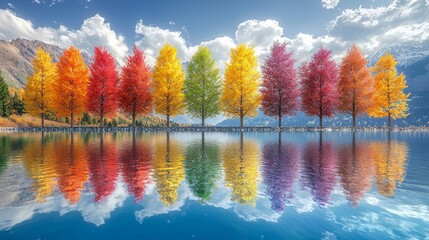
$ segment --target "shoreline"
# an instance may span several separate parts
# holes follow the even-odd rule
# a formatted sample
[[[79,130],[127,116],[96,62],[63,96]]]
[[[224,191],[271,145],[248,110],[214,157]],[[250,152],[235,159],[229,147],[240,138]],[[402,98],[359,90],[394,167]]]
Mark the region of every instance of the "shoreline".
[[[279,128],[277,127],[243,127],[243,130],[239,127],[221,127],[211,126],[209,127],[169,127],[171,128],[163,127],[136,127],[135,129],[132,127],[103,127],[105,128],[97,127],[47,127],[44,128],[40,127],[0,127],[0,133],[15,133],[38,132],[113,132],[161,132],[165,131],[172,132],[279,132]],[[351,127],[325,127],[321,128],[317,127],[281,127],[280,132],[316,132],[324,131],[322,132],[339,131],[355,131],[359,132],[370,131],[400,131],[423,132],[429,131],[429,127],[425,126],[413,127],[391,127],[390,129],[387,127],[358,127],[354,129]]]

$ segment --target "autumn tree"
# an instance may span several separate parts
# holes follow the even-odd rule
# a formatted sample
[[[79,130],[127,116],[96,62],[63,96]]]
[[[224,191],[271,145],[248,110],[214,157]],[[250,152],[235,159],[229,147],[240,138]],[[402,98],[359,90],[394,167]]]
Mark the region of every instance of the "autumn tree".
[[[58,64],[58,77],[53,84],[53,107],[58,117],[66,116],[70,116],[70,122],[72,128],[74,125],[74,120],[76,116],[80,115],[84,112],[85,108],[87,88],[88,84],[89,72],[84,60],[78,49],[74,47],[67,48],[60,57]]]
[[[388,127],[391,128],[391,119],[403,118],[408,116],[408,104],[410,93],[405,94],[403,89],[407,88],[405,76],[402,72],[399,76],[396,67],[396,60],[392,54],[387,53],[380,58],[373,68],[375,85],[374,86],[375,90],[374,107],[370,114],[372,116],[377,118],[388,117]]]
[[[278,116],[278,127],[281,128],[282,116],[285,115],[293,115],[298,110],[299,106],[298,98],[299,94],[297,75],[294,65],[295,61],[292,56],[292,53],[286,52],[286,44],[284,43],[275,42],[271,49],[271,53],[262,67],[263,81],[261,91],[262,94],[261,107],[264,113],[269,116]]]
[[[142,114],[148,114],[152,109],[151,95],[149,91],[150,87],[150,68],[145,62],[143,51],[139,50],[137,46],[134,47],[132,56],[128,56],[126,65],[122,67],[121,80],[119,91],[119,101],[122,111],[132,116],[132,124],[134,128],[136,124],[136,117]]]
[[[201,118],[202,127],[204,127],[206,118],[216,116],[219,112],[219,107],[218,103],[221,92],[221,85],[219,73],[219,69],[215,67],[215,60],[212,58],[210,50],[206,46],[201,46],[193,56],[187,67],[187,76],[185,82],[185,98],[188,112],[194,117]]]
[[[337,87],[338,81],[338,72],[336,63],[331,58],[331,51],[321,48],[313,55],[311,62],[307,63],[303,63],[300,68],[301,86],[301,93],[302,109],[308,116],[318,116],[320,121],[319,126],[323,126],[323,116],[332,117],[337,109],[339,95]]]
[[[338,88],[340,96],[339,97],[339,104],[338,108],[339,112],[351,114],[353,123],[353,127],[356,127],[356,117],[364,114],[368,114],[373,104],[373,100],[375,92],[373,87],[374,85],[370,70],[367,67],[367,61],[359,48],[354,44],[342,60],[340,68]]]
[[[104,48],[99,47],[95,47],[93,61],[89,67],[90,72],[86,106],[88,111],[100,118],[100,127],[104,127],[104,117],[114,115],[118,106],[117,98],[118,80],[118,73],[116,69],[116,65],[115,60],[111,54]]]
[[[158,57],[157,57],[155,66],[152,73],[152,95],[155,112],[161,114],[166,115],[167,121],[167,127],[170,127],[170,117],[184,112],[185,106],[183,90],[184,86],[185,73],[183,72],[180,60],[177,56],[177,49],[169,44],[165,44],[161,49]]]
[[[221,103],[221,110],[229,117],[240,117],[240,127],[243,128],[243,118],[246,116],[252,117],[257,115],[257,110],[261,98],[258,90],[259,82],[258,62],[253,48],[249,47],[244,44],[240,44],[235,48],[231,49],[230,54],[230,61],[226,66],[224,79],[222,89],[222,93],[220,101]]]
[[[31,115],[36,116],[40,116],[42,120],[42,129],[44,126],[44,122],[46,115],[50,114],[52,110],[50,105],[52,100],[52,94],[55,89],[53,89],[53,84],[57,78],[57,65],[52,62],[52,58],[50,54],[42,49],[43,48],[38,48],[32,62],[33,73],[27,78],[27,82],[24,91],[24,101],[26,105],[26,109]]]
[[[0,116],[3,117],[9,117],[11,114],[12,107],[11,104],[11,97],[8,86],[0,71]]]

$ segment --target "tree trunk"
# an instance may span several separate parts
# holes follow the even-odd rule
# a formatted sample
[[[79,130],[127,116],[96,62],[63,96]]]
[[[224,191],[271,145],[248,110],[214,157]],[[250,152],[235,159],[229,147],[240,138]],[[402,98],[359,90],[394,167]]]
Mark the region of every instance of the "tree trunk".
[[[45,113],[43,113],[41,114],[42,122],[42,130],[44,127]]]
[[[205,117],[203,115],[202,120],[202,128],[204,128],[205,124]]]
[[[74,115],[75,114],[71,113],[70,119],[70,123],[72,130],[74,126]]]
[[[279,113],[278,120],[278,128],[281,129],[282,123],[282,115],[283,114]]]
[[[356,115],[354,115],[352,116],[353,122],[353,129],[357,128],[356,127]]]
[[[319,117],[319,127],[322,128],[323,126],[323,117],[321,114]]]
[[[132,125],[134,129],[136,126],[136,115],[135,111],[133,111],[132,116]]]
[[[391,115],[392,114],[388,113],[388,127],[390,130],[391,126]]]
[[[243,113],[243,109],[240,109],[240,128],[243,129],[243,124],[244,126],[243,121],[243,117],[244,119]]]
[[[104,126],[104,114],[101,114],[100,117],[100,127],[103,128]]]
[[[170,126],[170,115],[169,114],[165,115],[167,116],[167,128],[171,127]]]

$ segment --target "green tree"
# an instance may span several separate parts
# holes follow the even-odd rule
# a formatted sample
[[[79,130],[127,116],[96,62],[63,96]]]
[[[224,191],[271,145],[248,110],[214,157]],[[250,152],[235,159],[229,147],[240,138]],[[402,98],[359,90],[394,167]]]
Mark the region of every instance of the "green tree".
[[[12,106],[11,101],[11,97],[8,86],[0,71],[0,116],[3,117],[9,117],[11,114]]]
[[[214,116],[220,112],[218,103],[221,92],[221,85],[219,73],[219,69],[215,67],[215,61],[212,57],[210,50],[206,46],[201,46],[193,56],[187,68],[187,76],[185,80],[185,98],[188,112],[191,116],[201,118],[202,127],[204,127],[206,118]]]
[[[19,115],[23,115],[24,113],[24,103],[22,99],[20,99],[16,91],[14,95],[12,98],[12,107],[13,113]]]

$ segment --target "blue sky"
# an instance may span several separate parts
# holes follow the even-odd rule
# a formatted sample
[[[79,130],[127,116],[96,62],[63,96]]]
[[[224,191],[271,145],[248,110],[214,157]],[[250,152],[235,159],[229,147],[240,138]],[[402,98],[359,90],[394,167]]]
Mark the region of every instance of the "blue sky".
[[[395,44],[408,43],[428,45],[429,20],[429,0],[372,0],[354,1],[346,0],[264,1],[258,0],[236,1],[177,1],[155,0],[148,1],[92,0],[0,0],[0,39],[9,40],[19,37],[39,40],[65,47],[72,45],[91,53],[94,46],[99,45],[107,47],[121,64],[135,43],[145,50],[148,63],[152,65],[161,45],[166,42],[170,42],[178,48],[181,59],[186,62],[199,45],[208,45],[221,68],[227,60],[229,49],[239,43],[253,44],[261,61],[266,56],[273,41],[286,41],[299,62],[308,59],[315,50],[321,46],[331,49],[338,60],[353,43],[358,44],[366,54]]]

